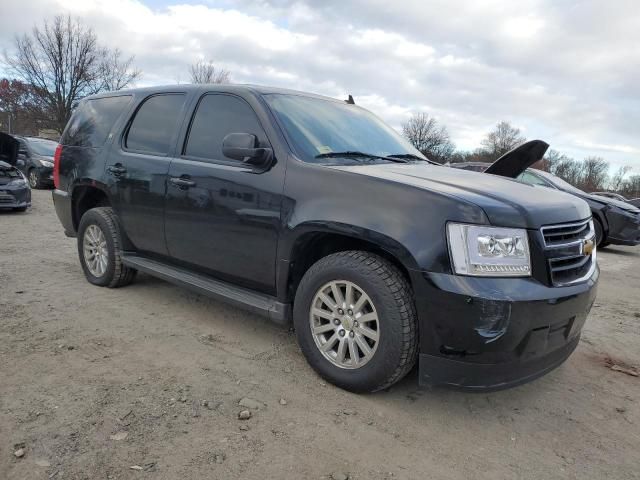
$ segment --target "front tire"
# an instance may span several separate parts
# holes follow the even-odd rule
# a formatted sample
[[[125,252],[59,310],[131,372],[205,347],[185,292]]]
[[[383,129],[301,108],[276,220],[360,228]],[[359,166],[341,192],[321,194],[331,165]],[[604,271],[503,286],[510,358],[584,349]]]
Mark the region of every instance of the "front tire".
[[[31,188],[34,189],[41,189],[42,187],[42,183],[39,172],[36,168],[31,168],[28,172],[28,182]]]
[[[596,240],[596,246],[599,248],[603,248],[608,245],[604,231],[603,226],[599,219],[594,219],[594,225]]]
[[[115,288],[127,285],[132,282],[136,274],[136,270],[126,267],[122,261],[122,245],[118,222],[110,207],[98,207],[89,210],[82,216],[78,230],[78,252],[83,271],[88,281],[95,285]]]
[[[344,389],[355,392],[374,392],[388,387],[400,380],[409,372],[415,363],[417,355],[417,324],[412,290],[406,278],[392,263],[377,255],[361,251],[346,251],[327,256],[315,263],[305,274],[297,290],[294,305],[294,324],[299,345],[308,362],[324,379]]]

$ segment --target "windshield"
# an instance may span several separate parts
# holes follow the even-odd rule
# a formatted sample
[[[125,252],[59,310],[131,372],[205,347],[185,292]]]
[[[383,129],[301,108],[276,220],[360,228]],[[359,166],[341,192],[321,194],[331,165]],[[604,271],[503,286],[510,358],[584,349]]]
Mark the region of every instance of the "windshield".
[[[57,146],[56,142],[45,140],[30,140],[29,145],[33,152],[39,155],[44,156],[53,157]]]
[[[365,163],[386,163],[392,160],[382,158],[390,155],[407,156],[408,160],[427,161],[424,156],[394,130],[374,115],[363,108],[343,102],[289,94],[269,94],[264,97],[288,136],[297,155],[304,161],[315,163],[348,165]],[[348,153],[345,157],[340,157],[339,152]]]
[[[536,173],[546,179],[555,186],[559,189],[565,191],[584,195],[585,192],[577,188],[559,177],[544,171],[536,170]]]

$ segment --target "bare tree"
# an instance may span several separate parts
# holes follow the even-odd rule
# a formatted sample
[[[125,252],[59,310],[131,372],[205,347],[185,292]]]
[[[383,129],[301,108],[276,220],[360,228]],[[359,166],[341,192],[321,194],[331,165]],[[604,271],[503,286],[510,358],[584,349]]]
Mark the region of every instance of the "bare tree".
[[[626,174],[631,170],[631,166],[621,166],[611,178],[608,186],[609,190],[615,192],[620,191],[623,187]]]
[[[623,186],[619,192],[628,198],[632,199],[635,198],[640,198],[640,175],[633,175],[625,180]]]
[[[581,182],[582,170],[580,163],[569,157],[565,157],[556,164],[552,172],[555,175],[575,186],[579,186],[580,182]]]
[[[202,84],[222,84],[229,83],[230,79],[230,72],[224,69],[215,67],[214,63],[210,59],[209,61],[199,60],[199,61],[191,65],[190,68],[191,83]]]
[[[422,153],[430,159],[440,163],[445,163],[454,153],[455,147],[445,126],[439,124],[437,120],[425,113],[415,113],[402,126],[403,135]]]
[[[17,77],[37,90],[52,117],[53,128],[62,132],[77,102],[87,95],[99,92],[112,87],[123,88],[130,85],[141,73],[131,69],[132,58],[121,60],[119,51],[114,52],[99,46],[94,32],[69,16],[57,16],[50,22],[46,20],[42,28],[34,27],[32,34],[26,34],[15,39],[15,52],[10,55],[5,53],[5,62]]]
[[[98,71],[97,80],[94,84],[94,90],[96,93],[100,91],[116,91],[124,89],[134,83],[141,75],[141,71],[137,69],[133,66],[134,57],[122,58],[122,53],[120,49],[109,50],[104,48],[102,50],[102,58],[99,64]]]
[[[526,141],[526,137],[522,136],[520,130],[505,121],[502,121],[496,125],[494,130],[488,133],[481,143],[483,151],[486,153],[487,161],[493,161],[522,143]]]
[[[609,163],[602,158],[593,156],[595,157],[586,157],[582,163],[582,175],[580,188],[586,191],[597,191],[606,189],[609,179],[608,173],[609,167]]]

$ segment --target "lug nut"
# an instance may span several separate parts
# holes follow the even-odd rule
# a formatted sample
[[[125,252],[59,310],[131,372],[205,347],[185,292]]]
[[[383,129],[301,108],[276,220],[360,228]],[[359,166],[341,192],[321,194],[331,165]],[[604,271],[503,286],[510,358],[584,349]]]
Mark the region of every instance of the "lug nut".
[[[334,320],[334,324],[337,325],[339,325],[340,324],[340,320],[336,318]]]
[[[341,316],[342,315],[344,314],[344,310],[340,308],[339,310],[338,308],[338,312]]]
[[[345,333],[345,330],[340,330],[339,333],[340,336],[343,337],[344,337]]]
[[[354,323],[354,327],[359,327],[359,322],[355,321]]]
[[[349,334],[350,337],[354,337],[354,335],[355,335],[353,331],[350,331]]]
[[[353,315],[353,312],[350,308],[347,312],[349,316]]]

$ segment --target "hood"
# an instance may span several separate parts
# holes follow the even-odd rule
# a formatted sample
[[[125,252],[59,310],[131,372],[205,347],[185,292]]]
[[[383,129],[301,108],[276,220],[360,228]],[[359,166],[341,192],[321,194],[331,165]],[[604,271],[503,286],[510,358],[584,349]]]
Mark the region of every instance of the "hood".
[[[9,183],[17,178],[23,178],[21,172],[16,168],[4,161],[0,161],[0,186],[9,184]]]
[[[515,178],[522,173],[529,167],[543,158],[544,155],[549,147],[547,143],[540,140],[533,140],[524,143],[503,155],[488,167],[483,173],[487,173],[511,178]]]
[[[485,213],[492,225],[519,228],[538,228],[543,225],[575,221],[590,217],[591,212],[586,202],[579,198],[560,191],[536,188],[513,180],[493,175],[421,163],[410,163],[406,164],[386,164],[330,167],[431,191],[480,207]]]
[[[595,195],[587,193],[583,195],[590,200],[606,205],[611,205],[633,213],[640,213],[640,209],[636,206],[628,202],[624,202],[619,200],[608,197],[604,197],[599,195]]]
[[[12,136],[6,133],[0,132],[0,160],[11,165],[15,166],[17,160],[19,147],[19,142]]]

